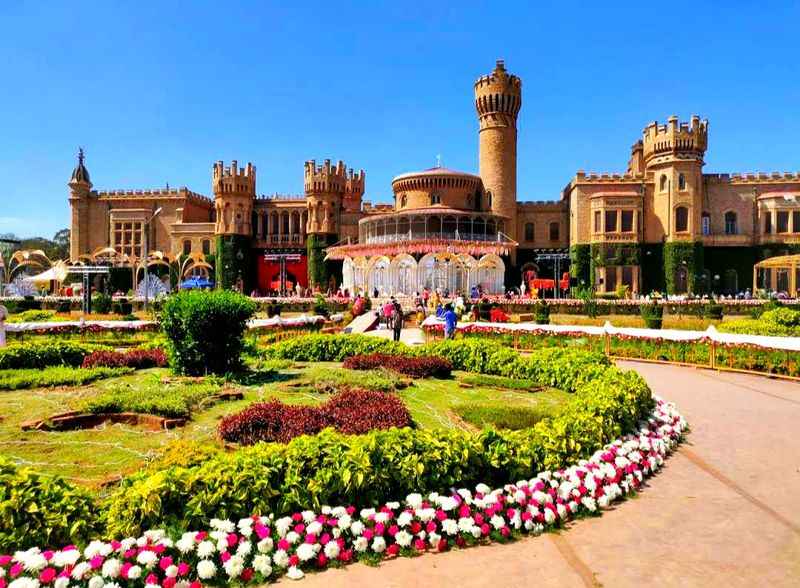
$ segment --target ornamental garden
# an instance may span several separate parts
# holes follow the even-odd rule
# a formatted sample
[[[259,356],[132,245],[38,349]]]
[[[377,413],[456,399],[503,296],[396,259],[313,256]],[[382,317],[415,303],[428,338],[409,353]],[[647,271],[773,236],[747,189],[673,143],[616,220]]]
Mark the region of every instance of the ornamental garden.
[[[84,328],[26,333],[0,350],[0,581],[3,586],[189,586],[267,583],[285,575],[293,579],[334,566],[503,542],[560,529],[573,519],[595,515],[640,489],[682,439],[688,426],[675,407],[655,397],[641,376],[615,367],[609,356],[640,356],[669,346],[616,335],[610,351],[608,332],[514,330],[497,322],[473,321],[452,340],[441,340],[435,326],[427,326],[428,342],[414,347],[378,337],[333,333],[313,322],[275,332],[248,329],[259,310],[251,298],[229,291],[192,291],[170,296],[159,305],[155,324],[120,331]],[[758,318],[739,319],[754,328],[793,330],[792,309],[770,308]],[[700,349],[710,341],[686,345],[682,360],[709,361]],[[772,359],[776,371],[793,374],[792,353],[782,352],[786,360]],[[734,351],[714,345],[713,353],[723,364]]]

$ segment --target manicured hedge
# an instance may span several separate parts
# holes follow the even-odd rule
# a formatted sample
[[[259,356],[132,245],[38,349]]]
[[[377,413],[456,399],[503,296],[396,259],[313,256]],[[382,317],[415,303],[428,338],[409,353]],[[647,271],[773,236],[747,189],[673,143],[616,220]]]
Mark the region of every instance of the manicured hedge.
[[[0,349],[0,370],[7,369],[43,368],[50,366],[64,365],[77,367],[81,365],[85,356],[98,349],[108,349],[98,345],[88,345],[58,340],[54,341],[41,341],[10,345]]]
[[[433,356],[425,357],[407,357],[389,354],[376,353],[372,354],[357,355],[346,358],[343,364],[344,368],[356,370],[368,370],[380,368],[385,368],[415,378],[446,378],[451,375],[452,365],[447,359]]]
[[[266,403],[254,404],[239,413],[223,418],[217,431],[223,440],[249,445],[264,441],[274,441],[285,443],[301,435],[315,434],[330,426],[345,434],[361,434],[377,429],[411,426],[412,422],[411,415],[401,400],[395,395],[380,392],[354,389],[338,393],[325,403],[316,406],[288,405],[276,400]]]
[[[288,339],[267,347],[264,352],[265,357],[280,359],[290,359],[296,361],[343,361],[349,356],[376,353],[384,353],[404,355],[408,354],[409,348],[404,344],[375,337],[360,335],[320,335],[315,334]]]
[[[165,352],[161,349],[153,349],[149,350],[139,349],[135,349],[124,352],[108,351],[95,351],[85,357],[82,363],[82,368],[101,367],[130,367],[136,369],[142,369],[156,367],[163,367],[167,365],[167,357]]]

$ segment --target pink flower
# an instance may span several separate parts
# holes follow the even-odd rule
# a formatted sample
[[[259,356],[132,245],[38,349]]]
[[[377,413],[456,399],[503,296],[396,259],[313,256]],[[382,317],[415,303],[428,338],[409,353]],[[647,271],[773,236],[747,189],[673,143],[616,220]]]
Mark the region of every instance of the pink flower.
[[[178,575],[180,576],[184,576],[188,574],[190,570],[190,566],[186,563],[181,561],[178,565]]]
[[[242,572],[240,576],[243,582],[247,582],[251,580],[254,574],[254,572],[253,568],[245,568]]]
[[[420,551],[424,551],[427,547],[427,543],[422,539],[416,539],[414,542],[414,546],[416,550]]]
[[[320,553],[317,559],[317,567],[322,568],[326,567],[328,560],[324,553]]]
[[[446,551],[448,549],[449,545],[447,540],[443,538],[442,538],[438,541],[437,546],[437,550],[440,552]]]
[[[266,538],[270,536],[271,532],[270,528],[267,527],[262,524],[256,524],[254,529],[257,536],[261,539]]]
[[[364,537],[368,540],[372,539],[374,535],[374,531],[372,529],[366,528],[362,533]]]
[[[324,533],[320,538],[320,544],[324,546],[325,545],[329,542],[331,538],[329,534],[328,533]]]
[[[12,556],[8,555],[0,555],[0,566],[4,567],[8,565],[11,561],[12,560]]]
[[[294,553],[293,555],[289,557],[289,566],[295,566],[299,565],[300,561],[298,556]]]
[[[309,533],[311,534],[306,535],[305,539],[305,543],[312,544],[312,545],[316,543],[317,541],[317,536],[313,534]]]
[[[435,514],[435,516],[437,520],[442,521],[446,520],[448,517],[445,511],[438,509]]]
[[[99,569],[102,565],[104,560],[104,556],[99,555],[92,557],[89,561],[90,567],[93,569]]]
[[[487,536],[490,534],[490,527],[488,524],[484,523],[481,527],[480,526],[482,535]]]
[[[429,521],[426,525],[426,532],[429,533],[436,531],[437,527],[436,523],[433,521]]]
[[[39,581],[42,583],[49,583],[55,579],[56,575],[56,570],[51,567],[47,567],[42,570],[39,576]]]
[[[305,525],[301,523],[302,524],[299,524],[295,525],[294,530],[298,535],[302,535],[304,533],[305,529]]]
[[[44,560],[49,561],[53,558],[54,552],[50,550],[49,550],[42,552],[42,556],[46,559]]]
[[[163,570],[165,570],[172,565],[173,565],[173,558],[168,556],[160,559],[159,563],[159,567]]]
[[[399,531],[399,527],[396,525],[391,525],[388,530],[388,534],[392,537],[394,537]]]
[[[149,584],[156,585],[159,583],[158,578],[154,573],[151,573],[146,577],[145,584]]]
[[[204,531],[202,531],[196,534],[195,539],[198,543],[206,539],[208,535],[208,533]]]
[[[501,535],[506,538],[510,536],[510,531],[509,527],[505,526],[500,529],[500,531]]]
[[[386,552],[386,553],[391,556],[397,556],[400,550],[399,546],[395,542],[387,547]]]
[[[279,540],[277,544],[278,549],[286,551],[288,551],[290,547],[290,545],[287,539],[283,538],[283,539]]]
[[[382,523],[377,523],[374,528],[374,531],[376,535],[383,535],[385,531],[385,525]]]
[[[123,578],[127,579],[128,577],[128,573],[129,569],[134,565],[130,562],[126,562],[121,566],[120,571],[120,576]]]
[[[298,513],[294,513],[291,518],[295,523],[299,523],[302,522],[303,519],[302,514]]]
[[[230,553],[226,552],[222,552],[220,556],[220,558],[222,562],[226,562],[230,560],[231,556]]]
[[[23,570],[23,566],[19,563],[14,563],[9,570],[9,575],[12,579],[13,578],[17,577]]]
[[[173,577],[167,577],[163,580],[162,584],[163,588],[173,588],[176,584],[176,579]]]
[[[227,539],[228,546],[232,547],[236,545],[238,542],[238,537],[235,533],[232,533],[228,534]]]

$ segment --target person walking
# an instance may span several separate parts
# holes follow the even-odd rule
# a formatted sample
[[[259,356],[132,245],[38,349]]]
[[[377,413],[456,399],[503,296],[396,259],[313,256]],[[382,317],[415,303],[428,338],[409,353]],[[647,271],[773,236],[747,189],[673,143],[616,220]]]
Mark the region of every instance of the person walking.
[[[402,308],[398,301],[395,301],[393,307],[393,313],[391,319],[391,324],[393,331],[393,340],[399,343],[403,325],[404,317]]]
[[[445,324],[444,327],[445,339],[452,339],[455,333],[457,322],[457,316],[453,309],[452,304],[447,303],[445,307],[445,311],[443,316]]]

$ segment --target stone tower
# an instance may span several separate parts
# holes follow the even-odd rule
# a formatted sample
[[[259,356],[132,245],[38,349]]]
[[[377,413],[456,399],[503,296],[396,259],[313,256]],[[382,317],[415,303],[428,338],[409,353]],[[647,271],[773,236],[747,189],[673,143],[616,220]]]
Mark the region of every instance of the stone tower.
[[[214,194],[216,215],[215,234],[220,235],[252,235],[252,219],[253,203],[256,192],[256,168],[250,162],[243,168],[238,168],[238,162],[233,160],[230,167],[225,167],[222,161],[216,162],[213,167],[212,178],[212,185]]]
[[[69,199],[71,211],[70,254],[70,259],[74,261],[84,252],[88,251],[89,213],[89,205],[88,200],[92,186],[89,173],[84,163],[85,156],[82,147],[78,152],[78,160],[76,166],[73,170],[68,184],[70,191]]]
[[[306,161],[304,169],[304,188],[307,206],[307,247],[309,283],[313,286],[319,286],[323,291],[329,285],[331,277],[341,278],[341,264],[325,261],[325,249],[337,241],[343,214],[360,210],[365,183],[365,175],[362,169],[356,174],[340,160],[334,167],[327,158],[322,166],[318,166],[314,160]]]
[[[479,122],[479,171],[486,193],[486,200],[484,208],[509,219],[506,225],[508,235],[514,240],[517,236],[516,220],[517,216],[516,183],[517,157],[516,151],[517,141],[517,118],[521,105],[521,81],[519,77],[510,74],[506,71],[503,60],[498,60],[493,72],[478,79],[474,85],[476,106]]]
[[[643,130],[642,155],[646,176],[652,180],[652,210],[659,222],[645,222],[647,233],[644,238],[649,242],[699,239],[701,234],[701,218],[704,187],[702,173],[707,142],[708,122],[693,115],[690,122],[680,123],[677,116],[671,116],[664,126],[654,121]],[[688,209],[688,214],[677,210],[684,207]]]
[[[216,242],[216,257],[215,264],[217,286],[228,289],[233,288],[248,292],[254,283],[255,269],[255,261],[252,255],[252,228],[253,207],[256,191],[256,168],[250,162],[243,168],[239,168],[237,160],[232,160],[230,167],[225,167],[221,160],[213,165],[212,180],[216,218],[215,226]]]

